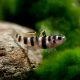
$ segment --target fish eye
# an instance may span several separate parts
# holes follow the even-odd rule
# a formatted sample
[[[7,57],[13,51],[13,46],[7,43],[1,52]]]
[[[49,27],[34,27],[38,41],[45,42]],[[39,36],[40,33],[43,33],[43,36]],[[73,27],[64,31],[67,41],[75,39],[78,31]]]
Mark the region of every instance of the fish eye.
[[[63,39],[59,36],[58,39],[59,40]]]

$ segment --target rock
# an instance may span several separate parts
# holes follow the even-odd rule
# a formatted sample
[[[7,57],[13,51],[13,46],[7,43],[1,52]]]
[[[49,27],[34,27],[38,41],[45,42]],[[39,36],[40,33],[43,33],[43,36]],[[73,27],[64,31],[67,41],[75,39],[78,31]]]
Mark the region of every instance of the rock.
[[[38,49],[33,49],[35,48],[28,50],[28,53],[27,50],[26,52],[27,48],[25,49],[22,47],[18,45],[18,44],[13,37],[13,36],[15,33],[15,32],[23,34],[24,33],[26,33],[30,31],[34,31],[32,29],[26,28],[22,26],[12,23],[6,22],[0,22],[0,80],[16,80],[17,77],[19,77],[19,80],[21,79],[22,80],[21,78],[24,78],[24,75],[28,76],[25,74],[28,73],[32,70],[36,69],[39,65],[41,62],[42,58],[41,51]]]

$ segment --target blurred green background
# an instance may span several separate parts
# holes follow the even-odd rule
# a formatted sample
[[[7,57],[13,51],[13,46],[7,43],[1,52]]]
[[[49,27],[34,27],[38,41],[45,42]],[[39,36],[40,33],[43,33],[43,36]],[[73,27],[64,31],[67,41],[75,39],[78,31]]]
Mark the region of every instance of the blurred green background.
[[[80,80],[80,0],[0,0],[0,20],[3,21],[7,21],[16,23],[22,25],[27,26],[34,29],[38,32],[40,32],[40,30],[44,29],[49,36],[49,34],[60,33],[65,35],[67,39],[65,43],[64,44],[60,46],[55,49],[51,49],[43,50],[43,61],[42,63],[37,70],[33,73],[31,73],[30,78],[29,76],[28,80]]]

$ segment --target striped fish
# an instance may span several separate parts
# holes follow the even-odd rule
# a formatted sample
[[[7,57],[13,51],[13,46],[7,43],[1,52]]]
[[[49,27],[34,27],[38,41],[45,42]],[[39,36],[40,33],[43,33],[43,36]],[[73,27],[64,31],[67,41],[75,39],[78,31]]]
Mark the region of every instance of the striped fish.
[[[32,46],[36,48],[46,49],[47,48],[53,48],[63,43],[64,43],[65,39],[65,36],[60,35],[46,36],[39,36],[41,37],[33,36],[29,37],[25,36],[21,36],[20,34],[16,34],[16,40],[20,45],[22,42],[23,45],[28,46]]]

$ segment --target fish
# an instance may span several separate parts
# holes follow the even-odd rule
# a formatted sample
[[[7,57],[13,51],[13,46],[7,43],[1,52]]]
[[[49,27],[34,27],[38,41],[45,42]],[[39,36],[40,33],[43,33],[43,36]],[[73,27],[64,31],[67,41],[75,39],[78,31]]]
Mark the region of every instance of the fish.
[[[41,48],[40,49],[54,48],[64,43],[66,39],[67,38],[63,35],[53,35],[45,36],[47,35],[43,32],[42,31],[42,36],[32,35],[36,33],[30,33],[32,32],[28,33],[29,34],[32,36],[26,36],[28,35],[23,36],[23,35],[17,33],[15,36],[15,38],[18,43],[23,45],[27,47],[33,47],[37,49]],[[43,33],[44,33],[44,34],[43,35]]]

